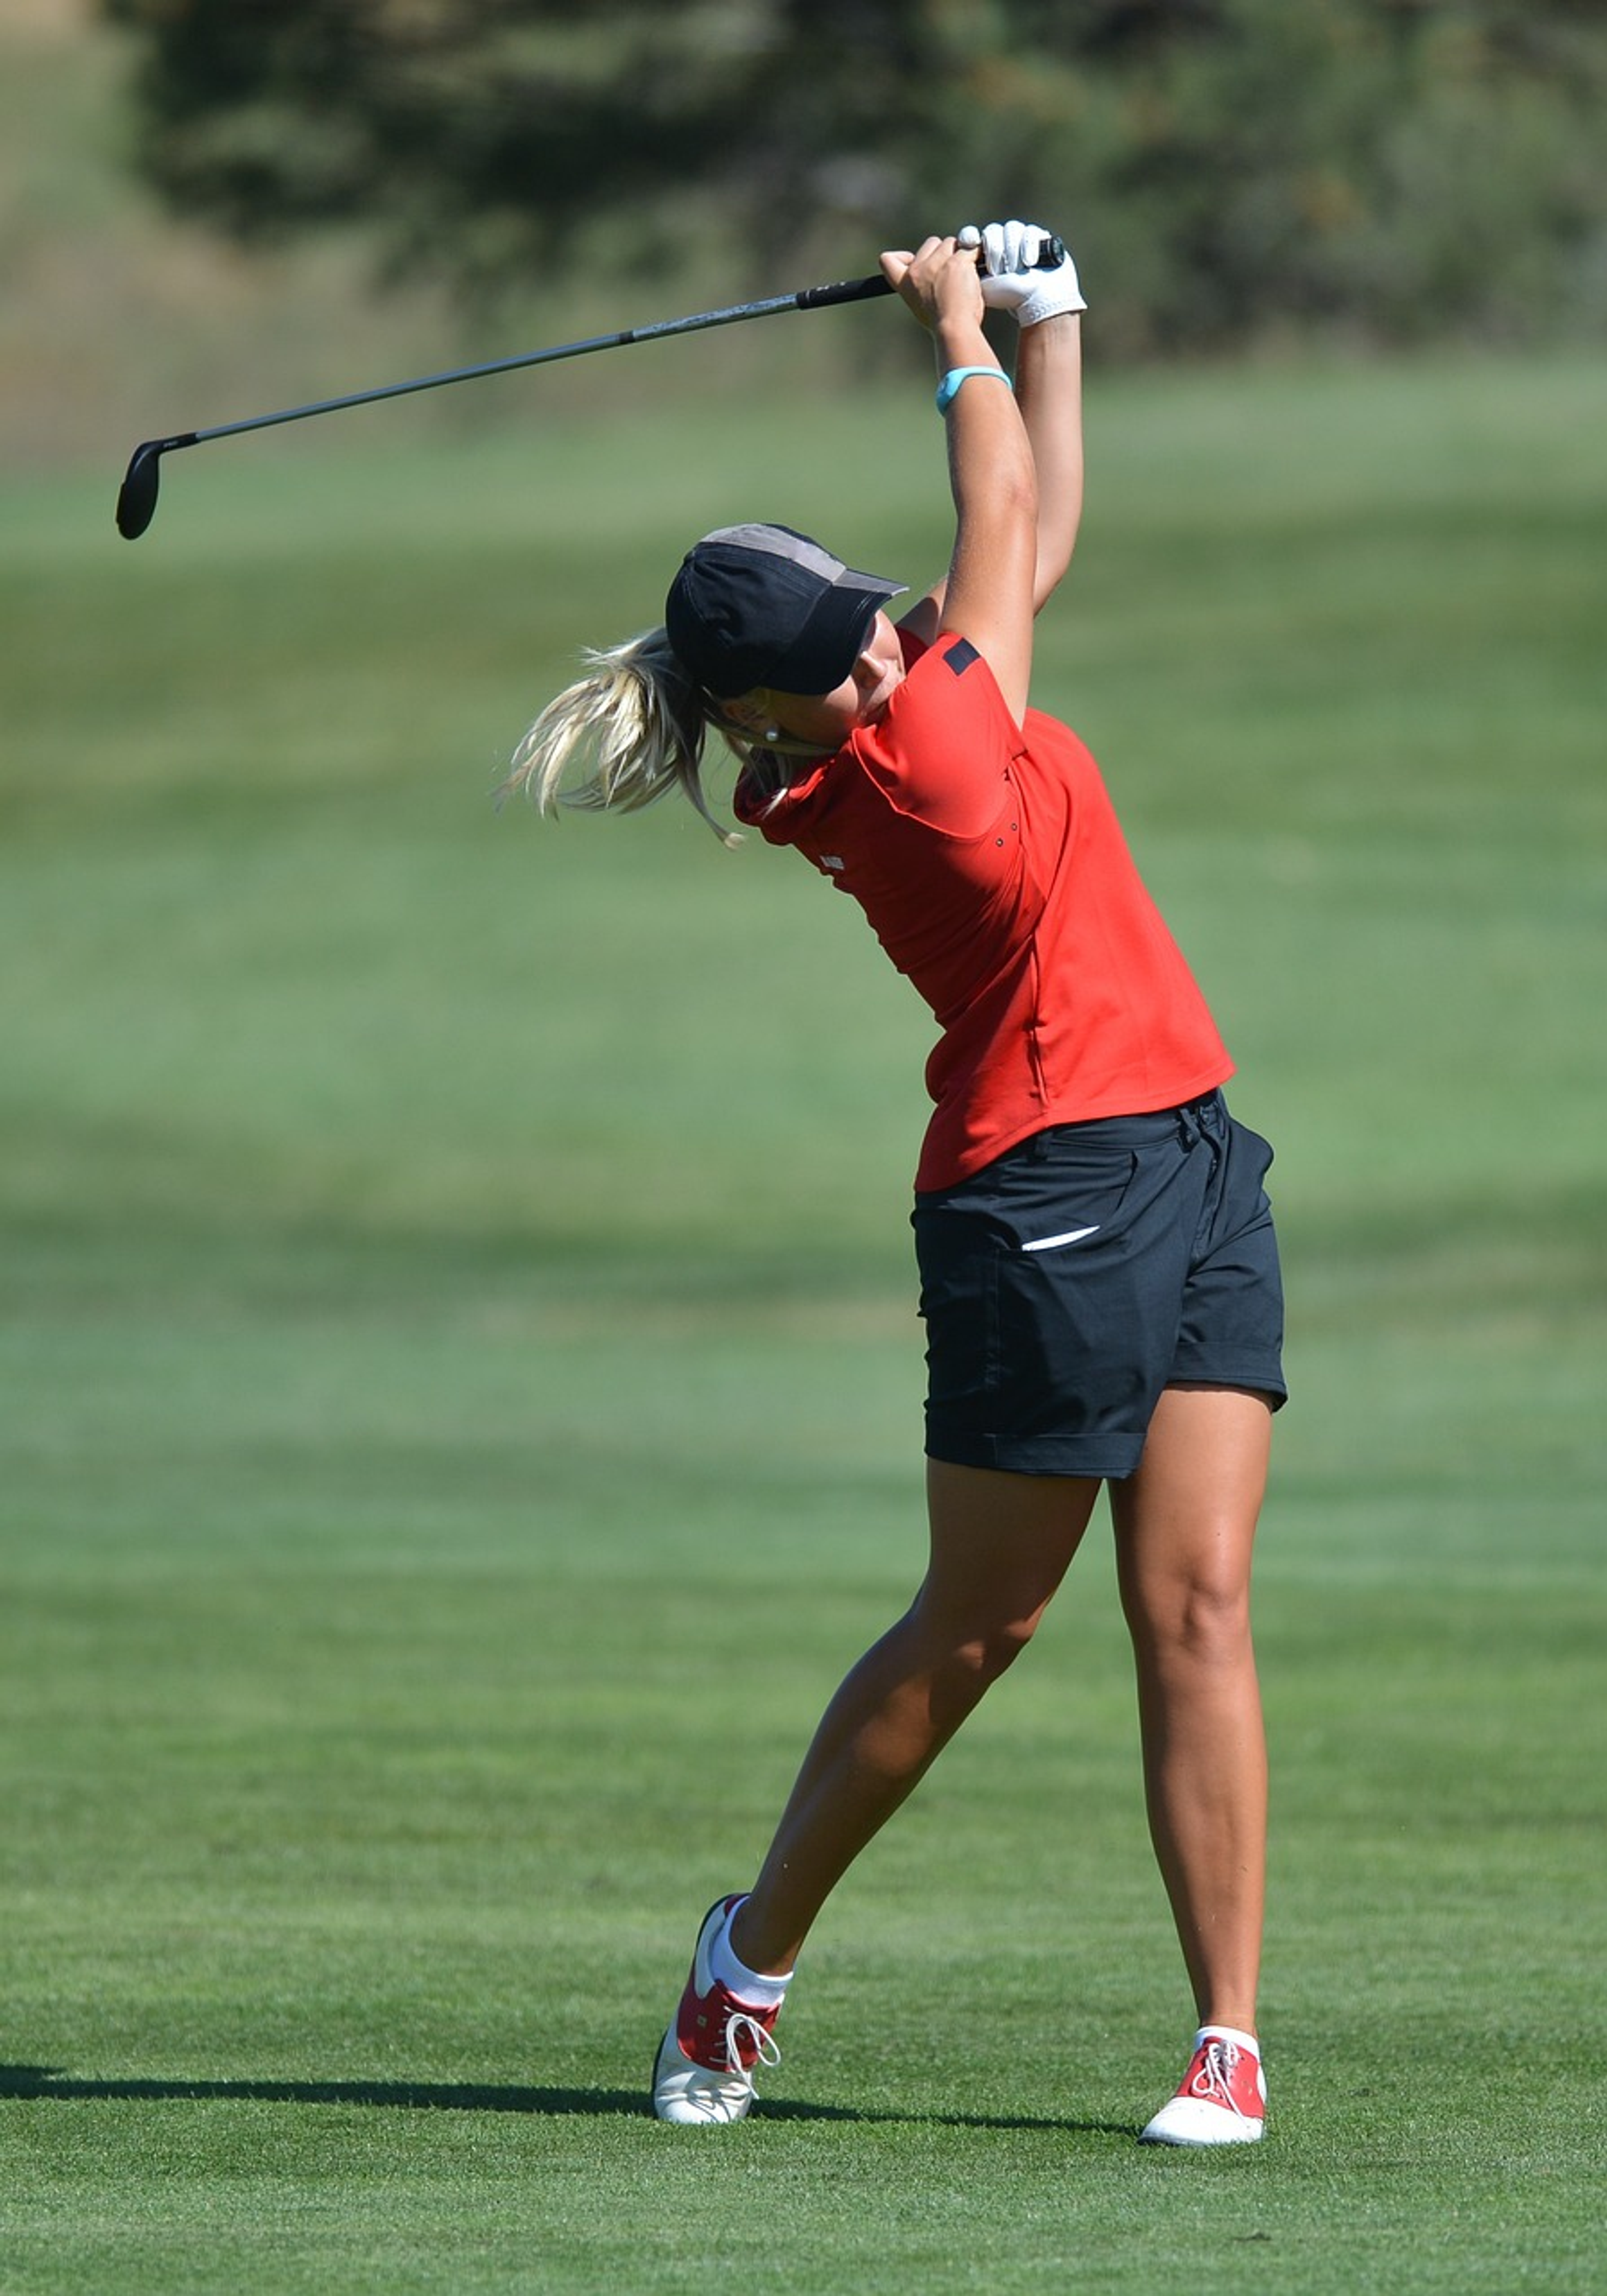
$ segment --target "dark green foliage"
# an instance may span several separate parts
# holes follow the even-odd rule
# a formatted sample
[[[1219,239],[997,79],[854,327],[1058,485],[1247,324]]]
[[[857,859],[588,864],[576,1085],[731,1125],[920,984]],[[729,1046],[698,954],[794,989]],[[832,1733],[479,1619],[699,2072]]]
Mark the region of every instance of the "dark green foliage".
[[[394,267],[438,271],[473,294],[531,275],[677,264],[693,245],[729,251],[732,291],[777,284],[788,265],[841,266],[889,240],[995,212],[1042,213],[1072,237],[1100,311],[1105,356],[1218,346],[1292,324],[1398,342],[1459,332],[1513,340],[1607,327],[1607,149],[1597,129],[1607,89],[1607,20],[1575,0],[709,0],[672,9],[610,0],[586,9],[537,0],[101,0],[104,14],[138,33],[142,166],[176,207],[250,240],[341,221],[367,226]]]

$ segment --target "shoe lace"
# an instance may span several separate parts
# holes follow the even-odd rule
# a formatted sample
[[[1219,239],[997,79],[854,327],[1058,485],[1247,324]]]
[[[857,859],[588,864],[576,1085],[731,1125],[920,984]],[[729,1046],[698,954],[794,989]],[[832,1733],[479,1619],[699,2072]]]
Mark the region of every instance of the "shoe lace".
[[[1233,2079],[1242,2053],[1234,2042],[1213,2039],[1203,2044],[1196,2068],[1188,2083],[1187,2093],[1195,2097],[1214,2102],[1226,2107],[1242,2121],[1249,2119],[1233,2092]]]
[[[781,2062],[781,2050],[771,2031],[757,2016],[738,2008],[727,2018],[724,2037],[727,2065],[731,2076],[750,2091],[752,2087],[755,2070],[759,2066],[773,2068]]]

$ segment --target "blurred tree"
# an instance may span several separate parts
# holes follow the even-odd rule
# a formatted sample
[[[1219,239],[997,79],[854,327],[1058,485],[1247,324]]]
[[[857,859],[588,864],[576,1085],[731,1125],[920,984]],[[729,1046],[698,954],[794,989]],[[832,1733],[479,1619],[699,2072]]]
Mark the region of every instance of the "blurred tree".
[[[1511,335],[1607,329],[1607,15],[1597,0],[100,0],[104,13],[136,36],[140,166],[178,209],[251,241],[340,222],[369,227],[394,266],[433,268],[473,294],[524,275],[673,266],[691,244],[716,248],[732,291],[798,284],[782,266],[860,266],[877,245],[990,212],[1041,213],[1072,236],[1111,349],[1133,354],[1234,341],[1272,324],[1330,324],[1396,340],[1456,328]]]

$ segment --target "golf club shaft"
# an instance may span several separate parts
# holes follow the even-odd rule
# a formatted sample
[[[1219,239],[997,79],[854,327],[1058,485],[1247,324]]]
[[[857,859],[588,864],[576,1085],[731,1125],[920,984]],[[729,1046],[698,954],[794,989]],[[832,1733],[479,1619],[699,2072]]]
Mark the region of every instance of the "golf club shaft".
[[[765,299],[656,323],[352,393],[186,433],[161,443],[163,450],[284,423],[308,417],[600,351],[720,326],[793,309],[810,310],[891,293],[893,290],[881,275],[812,288]]]

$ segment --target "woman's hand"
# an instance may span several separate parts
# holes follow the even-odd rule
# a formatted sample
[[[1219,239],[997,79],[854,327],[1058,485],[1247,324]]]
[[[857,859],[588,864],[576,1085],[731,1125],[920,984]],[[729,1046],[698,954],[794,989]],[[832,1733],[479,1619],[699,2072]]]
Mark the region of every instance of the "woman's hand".
[[[979,262],[984,303],[989,308],[1012,312],[1024,331],[1051,317],[1086,309],[1075,264],[1061,244],[1060,260],[1047,268],[1039,267],[1057,242],[1043,226],[1013,220],[982,226],[968,226],[957,235],[961,248],[972,252]]]
[[[955,236],[925,239],[919,250],[885,250],[879,258],[883,275],[919,321],[931,331],[942,326],[980,326],[983,311],[982,288],[974,251],[960,249]]]

